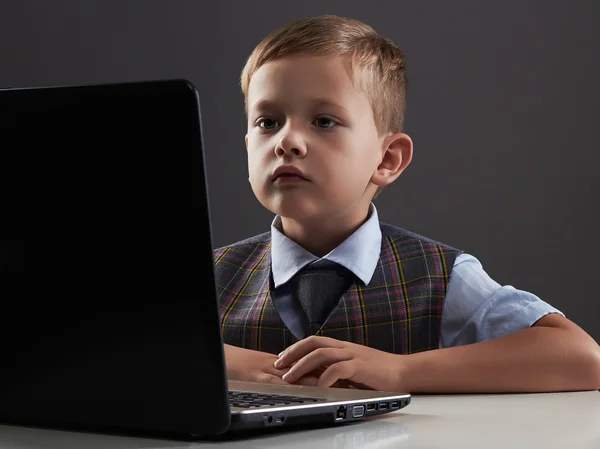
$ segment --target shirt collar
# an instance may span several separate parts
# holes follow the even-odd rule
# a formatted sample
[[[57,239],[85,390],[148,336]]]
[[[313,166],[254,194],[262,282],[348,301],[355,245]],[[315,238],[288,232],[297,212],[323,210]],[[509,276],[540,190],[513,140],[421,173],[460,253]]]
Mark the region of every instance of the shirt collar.
[[[366,285],[370,282],[380,256],[382,238],[377,211],[372,203],[370,209],[370,215],[366,222],[337,247],[322,258],[338,263],[351,271]],[[290,239],[281,232],[281,218],[277,215],[271,224],[271,256],[273,280],[276,288],[287,282],[299,271],[307,265],[320,259]]]

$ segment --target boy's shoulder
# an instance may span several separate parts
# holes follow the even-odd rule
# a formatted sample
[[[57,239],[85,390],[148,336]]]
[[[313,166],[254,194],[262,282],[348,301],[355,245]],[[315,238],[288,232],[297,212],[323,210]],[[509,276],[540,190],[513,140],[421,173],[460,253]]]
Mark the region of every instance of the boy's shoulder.
[[[258,249],[259,253],[267,247],[271,240],[271,232],[266,232],[261,234],[244,239],[240,241],[217,248],[214,251],[215,258],[219,258],[226,253],[236,253],[241,255],[255,253]]]
[[[403,245],[410,244],[411,241],[418,242],[441,247],[446,251],[462,253],[463,251],[453,246],[408,230],[391,224],[380,222],[380,227],[383,238],[396,242],[402,242]]]

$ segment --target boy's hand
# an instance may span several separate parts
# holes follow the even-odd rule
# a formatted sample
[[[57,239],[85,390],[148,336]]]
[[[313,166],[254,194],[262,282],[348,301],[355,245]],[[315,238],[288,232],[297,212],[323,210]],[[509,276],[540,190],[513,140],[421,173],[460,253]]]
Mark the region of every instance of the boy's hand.
[[[225,354],[228,379],[232,380],[279,384],[287,385],[288,383],[281,378],[289,369],[276,369],[273,364],[277,359],[277,355],[247,349],[225,344],[224,349]]]
[[[290,368],[282,369],[273,368],[278,356],[272,354],[238,347],[225,344],[224,349],[225,354],[228,379],[233,380],[286,385],[290,384],[281,377],[288,372]],[[296,381],[297,384],[313,386],[317,384],[319,377],[324,371],[320,368],[308,373]],[[349,388],[349,382],[342,380],[331,386],[342,388]]]
[[[275,362],[274,367],[279,370],[289,369],[288,373],[283,376],[283,380],[293,384],[306,375],[324,368],[315,385],[328,387],[345,380],[362,387],[385,391],[402,391],[402,369],[401,356],[392,354],[349,342],[345,342],[326,337],[311,336],[294,344],[281,353],[279,359]]]

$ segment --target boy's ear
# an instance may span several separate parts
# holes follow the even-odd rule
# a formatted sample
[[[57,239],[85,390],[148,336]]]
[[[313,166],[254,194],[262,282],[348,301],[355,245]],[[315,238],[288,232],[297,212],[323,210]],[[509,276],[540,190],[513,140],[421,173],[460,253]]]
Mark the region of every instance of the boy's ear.
[[[245,141],[246,149],[248,149],[248,134],[246,134],[245,137]]]
[[[383,152],[382,159],[371,179],[372,183],[379,186],[385,186],[390,184],[395,181],[411,162],[413,153],[413,143],[411,138],[405,133],[396,133],[386,137],[383,142]]]

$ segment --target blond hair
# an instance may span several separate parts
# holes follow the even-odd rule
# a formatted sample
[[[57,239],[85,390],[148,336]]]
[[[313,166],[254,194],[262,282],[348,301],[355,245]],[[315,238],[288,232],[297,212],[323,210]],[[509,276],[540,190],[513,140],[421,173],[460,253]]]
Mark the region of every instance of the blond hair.
[[[251,78],[260,67],[270,61],[298,54],[313,54],[319,56],[339,55],[348,57],[353,71],[355,85],[367,95],[373,111],[376,126],[380,135],[399,132],[403,130],[406,99],[407,79],[404,54],[391,40],[379,35],[373,28],[357,20],[337,16],[327,15],[298,20],[269,33],[255,48],[247,60],[242,72],[240,81],[247,108],[248,90]]]

